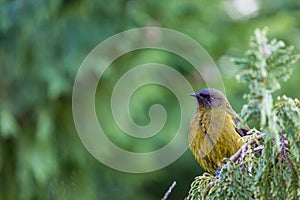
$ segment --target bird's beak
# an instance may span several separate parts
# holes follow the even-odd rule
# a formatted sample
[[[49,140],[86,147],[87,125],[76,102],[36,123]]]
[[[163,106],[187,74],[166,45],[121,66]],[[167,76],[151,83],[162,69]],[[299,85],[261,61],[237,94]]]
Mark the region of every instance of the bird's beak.
[[[190,93],[190,96],[197,97],[198,95],[198,93],[196,92],[192,92],[194,93]]]

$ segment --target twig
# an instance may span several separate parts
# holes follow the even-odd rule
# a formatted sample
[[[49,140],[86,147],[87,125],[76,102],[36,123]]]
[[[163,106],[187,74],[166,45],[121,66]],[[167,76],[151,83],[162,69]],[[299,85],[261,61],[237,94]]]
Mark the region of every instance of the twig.
[[[176,185],[176,181],[173,181],[172,185],[170,186],[168,190],[165,194],[161,200],[167,200],[167,199],[169,195],[172,191],[172,190],[175,186]]]
[[[252,139],[250,140],[241,147],[235,154],[230,157],[230,160],[234,162],[236,162],[240,156],[241,156],[243,152],[246,152],[247,154],[247,151],[245,151],[248,145],[253,145],[256,141],[257,140],[261,140],[266,134],[267,133],[263,133],[259,135],[254,139]],[[255,148],[255,152],[260,151],[263,149],[263,146],[258,146],[256,150]]]
[[[264,145],[259,145],[259,146],[254,148],[254,153],[256,153],[260,152],[264,149]]]
[[[286,147],[286,143],[287,143],[289,142],[285,139],[285,135],[281,133],[281,139],[280,137],[281,145],[282,147],[281,152],[283,156],[287,162],[290,168],[294,167],[293,166],[287,154]]]

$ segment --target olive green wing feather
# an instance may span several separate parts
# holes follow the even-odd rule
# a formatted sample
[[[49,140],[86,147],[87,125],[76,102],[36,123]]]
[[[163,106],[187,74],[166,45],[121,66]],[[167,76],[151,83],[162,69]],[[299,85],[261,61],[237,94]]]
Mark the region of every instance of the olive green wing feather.
[[[242,137],[247,135],[247,132],[251,129],[246,125],[248,124],[240,124],[242,123],[242,119],[238,116],[237,115],[234,119],[235,127],[236,132]]]

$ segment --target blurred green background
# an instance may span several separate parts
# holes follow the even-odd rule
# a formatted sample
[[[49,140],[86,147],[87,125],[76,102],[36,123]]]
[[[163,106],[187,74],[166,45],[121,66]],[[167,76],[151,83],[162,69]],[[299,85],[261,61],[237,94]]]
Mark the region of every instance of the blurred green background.
[[[0,199],[114,199],[118,200],[137,199],[160,199],[173,181],[177,181],[177,185],[168,199],[183,199],[187,194],[189,187],[195,176],[203,172],[189,151],[175,162],[163,169],[154,172],[142,174],[133,174],[120,172],[105,166],[92,157],[82,144],[75,129],[72,114],[72,88],[77,70],[88,53],[100,42],[115,34],[132,28],[148,26],[156,26],[173,29],[188,35],[200,43],[208,52],[216,62],[223,76],[227,96],[235,110],[239,112],[244,102],[242,95],[246,90],[246,86],[238,84],[235,79],[236,69],[228,63],[227,56],[242,56],[248,46],[249,38],[255,28],[269,27],[269,37],[275,37],[295,46],[298,53],[300,48],[300,0],[215,0],[211,1],[195,0],[180,1],[172,0],[159,1],[155,0],[102,0],[98,1],[44,0],[0,0],[0,7],[0,177]],[[172,54],[155,50],[144,50],[130,53],[119,58],[103,76],[101,94],[107,94],[106,99],[108,103],[113,86],[122,74],[138,64],[156,62],[172,66],[190,80],[196,91],[206,86],[196,78],[190,64]],[[163,87],[146,86],[133,96],[133,100],[130,105],[131,114],[136,123],[143,125],[149,123],[148,112],[149,104],[158,103],[166,106],[166,110],[173,116],[178,115],[178,103],[173,95]],[[146,152],[154,148],[161,147],[169,141],[178,118],[174,117],[165,129],[166,133],[154,140],[138,142],[122,134],[111,117],[111,111],[105,102],[98,102],[97,111],[107,117],[101,122],[111,135],[107,135],[122,148],[137,152]],[[299,98],[300,71],[298,63],[294,74],[278,93]],[[155,98],[148,98],[149,93],[154,94]],[[192,91],[186,91],[188,95]]]

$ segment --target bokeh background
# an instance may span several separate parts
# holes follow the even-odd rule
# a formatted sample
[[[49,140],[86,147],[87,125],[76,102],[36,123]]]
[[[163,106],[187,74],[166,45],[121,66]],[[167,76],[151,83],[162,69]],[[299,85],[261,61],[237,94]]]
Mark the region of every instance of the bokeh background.
[[[114,199],[118,200],[137,199],[160,199],[174,180],[178,183],[168,199],[183,199],[186,195],[193,178],[203,172],[188,150],[180,159],[163,169],[145,174],[133,174],[116,171],[102,164],[90,155],[81,142],[75,129],[72,114],[72,88],[77,70],[86,56],[95,46],[109,37],[122,31],[138,27],[153,26],[168,28],[184,33],[198,42],[207,50],[218,66],[222,74],[227,96],[235,110],[239,112],[244,102],[242,96],[247,87],[237,83],[235,76],[237,71],[228,61],[227,56],[241,57],[248,46],[249,38],[255,29],[268,26],[270,38],[275,37],[295,46],[297,52],[300,52],[300,0],[215,0],[211,1],[197,0],[178,1],[174,0],[143,0],[102,0],[98,1],[44,0],[0,0],[0,199],[10,200],[19,199]],[[132,118],[137,124],[146,125],[149,121],[148,110],[150,105],[157,103],[164,105],[170,116],[174,116],[162,131],[166,133],[150,141],[137,140],[129,137],[119,129],[113,120],[111,111],[107,105],[114,85],[120,76],[136,65],[152,62],[158,62],[173,67],[184,75],[192,84],[196,91],[206,86],[196,75],[189,63],[171,53],[150,49],[129,53],[116,60],[102,78],[101,91],[96,95],[97,111],[102,117],[101,122],[111,140],[120,147],[135,152],[145,152],[165,145],[172,137],[172,132],[178,123],[178,103],[173,94],[165,88],[149,85],[142,88],[133,95],[130,107]],[[298,62],[291,78],[276,95],[283,94],[299,98],[300,70]],[[97,102],[100,94],[102,100]]]

